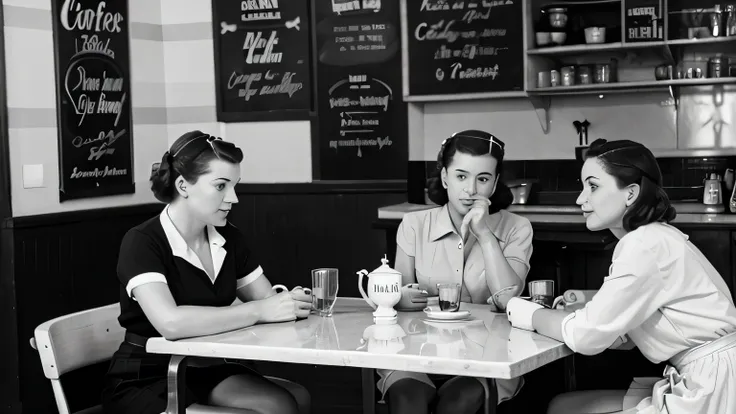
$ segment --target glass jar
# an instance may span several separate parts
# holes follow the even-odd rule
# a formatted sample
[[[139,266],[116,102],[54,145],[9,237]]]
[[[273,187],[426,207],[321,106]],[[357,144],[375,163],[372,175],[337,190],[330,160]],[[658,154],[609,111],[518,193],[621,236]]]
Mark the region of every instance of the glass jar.
[[[548,11],[550,21],[550,25],[554,28],[559,29],[564,29],[566,26],[568,21],[567,10],[566,8],[560,8],[550,8]]]
[[[592,72],[590,67],[588,66],[580,66],[577,70],[577,75],[578,83],[582,85],[590,84],[593,83]]]
[[[574,66],[567,66],[561,68],[561,86],[571,86],[575,85],[575,75],[576,71]]]
[[[708,78],[718,78],[722,77],[722,57],[713,57],[708,60]]]

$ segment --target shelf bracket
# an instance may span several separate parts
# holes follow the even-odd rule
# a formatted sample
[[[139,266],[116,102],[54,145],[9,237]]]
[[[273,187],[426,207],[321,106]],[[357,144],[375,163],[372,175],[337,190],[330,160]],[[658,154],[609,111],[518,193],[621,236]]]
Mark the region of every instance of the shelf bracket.
[[[680,90],[678,87],[670,85],[668,88],[670,93],[670,97],[672,98],[676,113],[679,109],[680,94]]]
[[[532,104],[533,105],[543,131],[545,135],[548,134],[550,125],[549,120],[549,112],[551,97],[547,96],[540,96],[530,95],[529,99]]]

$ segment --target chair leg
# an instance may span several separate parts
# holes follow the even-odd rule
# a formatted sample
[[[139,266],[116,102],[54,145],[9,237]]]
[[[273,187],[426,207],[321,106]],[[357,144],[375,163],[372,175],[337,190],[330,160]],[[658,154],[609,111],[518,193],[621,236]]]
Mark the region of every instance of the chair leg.
[[[183,398],[186,391],[186,356],[172,355],[169,364],[167,379],[167,393],[168,399],[166,411],[166,414],[186,414],[186,408],[184,404]]]
[[[370,368],[361,368],[362,387],[363,409],[363,414],[375,414],[375,392],[374,369]]]

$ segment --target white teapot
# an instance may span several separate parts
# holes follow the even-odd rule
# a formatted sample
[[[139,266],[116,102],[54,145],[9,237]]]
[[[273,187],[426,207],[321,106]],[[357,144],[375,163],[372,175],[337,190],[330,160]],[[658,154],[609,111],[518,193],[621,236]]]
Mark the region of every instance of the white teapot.
[[[359,278],[358,283],[359,290],[362,296],[366,301],[374,310],[374,320],[376,324],[389,324],[396,323],[397,317],[397,313],[394,307],[401,299],[401,281],[402,277],[401,273],[388,266],[388,260],[385,256],[381,259],[382,265],[369,274],[365,269],[358,271]],[[363,276],[368,275],[368,295],[363,288]]]

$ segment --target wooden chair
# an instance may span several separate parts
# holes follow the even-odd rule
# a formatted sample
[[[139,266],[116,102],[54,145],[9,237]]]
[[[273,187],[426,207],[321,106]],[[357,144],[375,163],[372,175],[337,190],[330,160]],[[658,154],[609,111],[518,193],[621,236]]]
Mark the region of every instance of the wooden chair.
[[[62,316],[43,323],[35,329],[34,338],[30,339],[31,346],[38,351],[45,375],[51,382],[59,414],[70,414],[70,409],[60,379],[61,375],[84,367],[109,360],[124,340],[125,331],[119,324],[117,318],[120,313],[119,303],[109,305]],[[243,410],[197,405],[188,408],[187,413],[219,413],[238,414]],[[78,414],[103,414],[101,404],[74,413]]]

